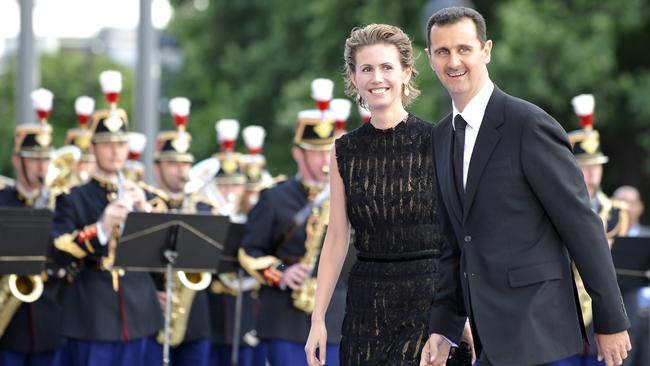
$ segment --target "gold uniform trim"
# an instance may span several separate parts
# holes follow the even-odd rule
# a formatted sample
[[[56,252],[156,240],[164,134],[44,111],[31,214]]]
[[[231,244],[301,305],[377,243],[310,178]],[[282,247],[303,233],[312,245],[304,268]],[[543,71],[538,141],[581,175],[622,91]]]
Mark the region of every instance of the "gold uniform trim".
[[[54,240],[54,244],[57,249],[68,253],[78,259],[82,259],[86,257],[87,253],[81,248],[79,246],[74,240],[77,235],[77,230],[71,233],[64,234],[58,237]]]
[[[260,271],[265,269],[271,267],[275,268],[282,263],[277,257],[271,256],[256,257],[249,256],[243,248],[239,248],[238,257],[241,265],[252,277],[262,284],[271,285],[261,274]]]

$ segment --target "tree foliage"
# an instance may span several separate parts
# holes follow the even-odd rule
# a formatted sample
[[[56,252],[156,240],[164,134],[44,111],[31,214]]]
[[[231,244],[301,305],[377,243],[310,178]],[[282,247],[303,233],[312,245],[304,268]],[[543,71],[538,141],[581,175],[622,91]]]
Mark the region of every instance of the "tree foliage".
[[[205,11],[194,10],[192,1],[177,0],[171,32],[178,40],[187,60],[182,70],[174,75],[170,90],[190,97],[195,103],[192,130],[198,133],[196,151],[199,156],[206,156],[217,149],[214,139],[213,122],[222,117],[236,117],[244,124],[263,124],[269,132],[266,152],[273,173],[291,173],[294,168],[288,152],[297,111],[313,106],[309,96],[309,83],[315,77],[329,77],[336,82],[335,96],[343,97],[343,82],[341,76],[343,43],[352,28],[363,24],[385,22],[400,26],[412,37],[418,58],[419,86],[424,92],[411,110],[425,119],[436,121],[450,110],[450,101],[429,67],[425,53],[424,22],[427,16],[423,11],[428,4],[421,0],[384,1],[378,0],[326,0],[307,2],[295,0],[239,1],[213,0]],[[597,128],[601,130],[603,148],[613,161],[606,166],[605,187],[608,192],[621,184],[634,184],[642,187],[650,195],[647,177],[650,172],[650,133],[646,129],[650,119],[650,52],[645,45],[650,28],[650,11],[643,0],[624,0],[616,2],[595,2],[587,0],[505,0],[496,2],[475,2],[478,10],[486,16],[489,36],[495,43],[490,67],[492,79],[505,91],[538,104],[559,120],[567,130],[577,129],[577,121],[570,104],[571,97],[583,93],[594,93],[596,98]],[[352,114],[350,127],[358,126],[358,116]]]

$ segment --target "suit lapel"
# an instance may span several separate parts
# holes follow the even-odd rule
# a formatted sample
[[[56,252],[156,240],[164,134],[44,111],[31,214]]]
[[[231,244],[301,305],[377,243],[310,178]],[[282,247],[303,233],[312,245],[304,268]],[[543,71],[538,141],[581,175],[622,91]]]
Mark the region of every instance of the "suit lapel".
[[[464,202],[463,222],[465,221],[471,208],[483,172],[495,147],[496,147],[501,137],[501,135],[497,128],[503,123],[505,94],[495,86],[494,90],[486,108],[484,116],[471,157],[465,191]]]
[[[439,180],[438,184],[443,195],[440,199],[444,200],[446,206],[451,208],[455,218],[460,222],[462,217],[462,213],[458,196],[454,185],[453,170],[451,164],[452,138],[451,115],[449,115],[438,123],[441,124],[434,135],[436,162],[436,167]]]

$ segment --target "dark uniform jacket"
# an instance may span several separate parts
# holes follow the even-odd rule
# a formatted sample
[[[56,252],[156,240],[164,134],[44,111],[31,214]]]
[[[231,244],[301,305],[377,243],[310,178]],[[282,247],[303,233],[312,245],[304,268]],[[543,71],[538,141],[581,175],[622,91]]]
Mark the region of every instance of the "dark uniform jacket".
[[[0,349],[16,352],[34,352],[53,351],[63,344],[64,338],[59,335],[61,326],[61,308],[56,299],[56,294],[60,284],[60,280],[50,275],[45,283],[43,295],[35,302],[22,304],[15,313],[4,334],[0,340]],[[8,187],[0,191],[0,207],[24,207],[28,206],[23,196],[13,187]],[[20,243],[15,243],[9,238],[3,238],[2,245],[20,245]]]
[[[162,318],[153,280],[148,273],[128,272],[119,277],[119,289],[115,292],[112,273],[101,268],[102,257],[108,255],[108,245],[101,245],[97,237],[97,229],[96,225],[109,201],[116,198],[116,186],[92,178],[88,183],[73,189],[67,194],[60,195],[57,200],[53,223],[53,232],[56,260],[64,264],[74,263],[79,271],[65,289],[63,301],[63,318],[62,335],[75,339],[99,341],[123,341],[151,335],[157,332],[162,326]]]
[[[296,212],[308,204],[308,192],[297,179],[291,179],[261,193],[258,203],[250,212],[242,246],[248,256],[256,258],[271,256],[278,258],[286,267],[296,263],[305,255],[306,223],[302,224],[287,240],[280,244],[276,240],[286,229]],[[282,340],[302,343],[306,342],[310,327],[310,315],[294,307],[292,301],[292,289],[283,290],[275,286],[263,286],[260,291],[260,312],[257,329],[260,338]],[[344,315],[346,287],[340,279],[333,293],[326,319],[329,343],[339,343],[341,335],[341,327]]]

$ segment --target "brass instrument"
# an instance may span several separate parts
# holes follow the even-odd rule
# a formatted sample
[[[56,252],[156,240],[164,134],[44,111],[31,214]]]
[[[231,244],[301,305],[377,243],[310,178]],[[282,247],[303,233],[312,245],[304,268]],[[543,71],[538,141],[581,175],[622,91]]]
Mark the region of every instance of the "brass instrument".
[[[306,231],[307,236],[305,244],[306,248],[306,253],[300,262],[307,266],[312,274],[316,266],[319,259],[325,234],[329,221],[329,187],[326,187],[317,197],[312,208],[312,213],[307,222]],[[310,277],[303,283],[299,289],[293,291],[292,296],[294,307],[308,314],[312,313],[315,304],[316,286],[316,277]]]
[[[176,346],[182,343],[187,329],[187,324],[192,304],[197,291],[201,291],[207,288],[212,281],[212,274],[208,272],[193,272],[177,271],[172,282],[171,313],[170,322],[170,332],[169,345]],[[181,210],[182,213],[195,213],[195,202],[192,197],[186,194],[183,199]],[[164,341],[164,330],[160,330],[157,336],[157,341],[162,344]]]
[[[78,178],[75,173],[76,164],[81,160],[81,151],[77,146],[69,145],[57,149],[54,153],[50,161],[45,182],[46,186],[51,187],[64,188],[76,184]]]
[[[629,218],[628,213],[629,207],[626,203],[608,198],[603,192],[599,191],[597,194],[597,198],[600,205],[600,211],[598,214],[603,223],[610,249],[614,242],[615,237],[627,235],[629,228]],[[573,270],[584,324],[586,326],[590,324],[593,319],[592,304],[592,300],[586,290],[582,279],[574,265]],[[612,213],[614,209],[618,210],[618,219],[615,223],[614,227],[608,227],[609,223],[612,218]]]
[[[0,337],[4,333],[11,320],[22,303],[31,303],[37,301],[43,293],[44,287],[43,277],[40,275],[30,275],[26,276],[22,275],[11,274],[3,276],[0,282]],[[47,175],[44,179],[39,194],[34,201],[33,207],[38,209],[47,208],[52,209],[54,204],[53,197],[56,195],[52,192],[62,191],[65,187],[66,178],[68,174],[72,172],[72,167],[80,157],[80,153],[76,147],[72,147],[77,150],[76,152],[70,149],[58,150],[49,165]]]
[[[38,275],[22,276],[11,274],[3,277],[0,281],[0,336],[3,335],[13,316],[22,303],[32,303],[39,299],[43,292],[44,286],[42,278]]]

